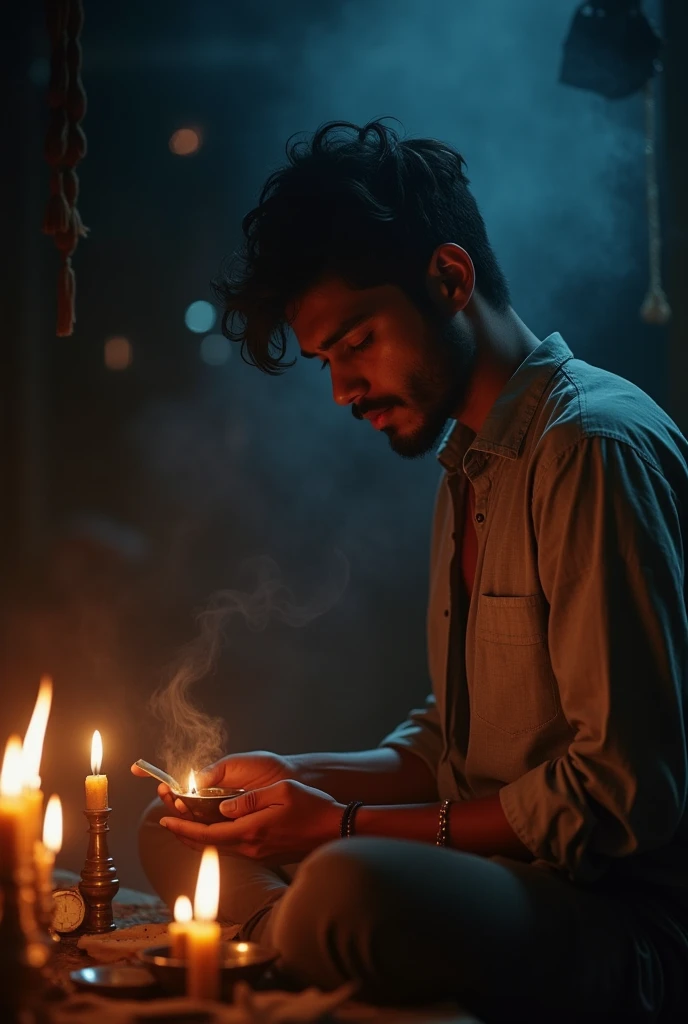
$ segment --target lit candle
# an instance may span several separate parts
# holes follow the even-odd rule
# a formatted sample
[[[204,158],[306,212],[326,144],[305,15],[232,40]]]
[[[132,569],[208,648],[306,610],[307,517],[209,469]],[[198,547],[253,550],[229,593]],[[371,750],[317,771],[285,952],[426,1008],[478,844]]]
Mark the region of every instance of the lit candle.
[[[191,901],[187,896],[183,895],[177,898],[174,905],[174,921],[168,925],[168,934],[171,957],[178,959],[186,959],[188,924],[192,921],[193,913]]]
[[[197,786],[195,774],[192,769],[189,774],[188,789],[188,795],[193,795],[197,793]]]
[[[40,788],[41,784],[40,770],[45,734],[51,707],[53,688],[51,678],[43,677],[40,683],[39,690],[33,713],[25,736],[22,749],[23,765],[23,794],[25,802],[25,814],[23,826],[25,855],[29,864],[33,856],[35,843],[39,840],[43,805],[43,794]]]
[[[203,852],[194,899],[194,920],[188,923],[187,938],[187,996],[197,998],[215,999],[219,996],[220,966],[220,925],[216,920],[219,901],[219,860],[216,847],[206,847]]]
[[[108,776],[100,773],[103,755],[103,747],[100,733],[97,729],[93,735],[91,751],[91,768],[92,774],[87,776],[85,782],[86,810],[102,810],[108,808]]]
[[[0,882],[9,883],[19,866],[22,849],[23,828],[22,821],[25,805],[22,793],[23,783],[23,763],[21,739],[17,736],[12,736],[7,743],[0,775]]]
[[[53,795],[49,799],[46,810],[43,829],[43,842],[36,841],[34,849],[34,860],[36,875],[36,888],[41,909],[47,921],[52,917],[53,870],[56,854],[61,850],[63,833],[61,801],[57,795]]]

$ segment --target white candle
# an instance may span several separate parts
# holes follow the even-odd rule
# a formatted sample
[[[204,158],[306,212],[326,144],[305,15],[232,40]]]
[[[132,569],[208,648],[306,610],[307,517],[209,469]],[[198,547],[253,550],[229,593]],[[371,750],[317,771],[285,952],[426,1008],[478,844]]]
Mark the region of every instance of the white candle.
[[[100,773],[103,755],[103,747],[100,733],[97,729],[93,734],[91,750],[91,768],[92,774],[86,777],[85,784],[86,810],[102,810],[108,808],[108,776]]]
[[[62,844],[63,831],[61,802],[58,796],[52,794],[47,806],[44,822],[42,842],[37,841],[34,848],[34,860],[36,876],[36,888],[42,911],[48,921],[52,917],[53,870],[56,854],[60,851]]]
[[[17,736],[11,736],[7,744],[0,775],[0,882],[9,883],[19,867],[22,855],[23,825],[22,821],[25,809],[25,801],[22,794],[23,782],[23,764],[21,739]]]
[[[219,997],[220,965],[220,925],[216,920],[219,902],[219,860],[216,847],[206,847],[202,855],[194,901],[194,920],[188,923],[187,938],[187,996],[196,998],[215,999]]]
[[[175,902],[173,913],[175,920],[168,925],[168,934],[171,957],[184,960],[187,954],[187,936],[189,924],[192,920],[193,912],[191,901],[186,895],[180,895]]]

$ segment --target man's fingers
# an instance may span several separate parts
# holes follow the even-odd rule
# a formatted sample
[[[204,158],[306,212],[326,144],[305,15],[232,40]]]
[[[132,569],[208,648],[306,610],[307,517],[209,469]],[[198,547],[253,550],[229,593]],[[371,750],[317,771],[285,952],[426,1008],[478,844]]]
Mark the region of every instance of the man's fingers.
[[[184,818],[190,820],[194,820],[193,815],[182,799],[178,798],[174,800],[174,805],[175,813]]]
[[[174,813],[175,809],[175,801],[170,789],[166,784],[162,783],[158,787],[158,795],[164,805],[169,811]]]
[[[227,766],[224,759],[206,766],[196,773],[197,783],[200,788],[209,788],[223,784],[225,780]]]
[[[161,825],[178,836],[206,845],[226,839],[226,837],[211,836],[210,833],[212,827],[199,822],[178,817],[163,817],[160,821]]]
[[[193,816],[182,800],[176,797],[170,790],[161,794],[162,801],[167,811],[176,816],[187,818],[193,821]]]
[[[179,834],[176,838],[184,845],[193,850],[197,852],[203,852],[207,844],[205,844],[188,839],[180,835]]]
[[[176,817],[165,817],[160,820],[160,824],[173,834],[182,843],[192,849],[201,852],[208,846],[215,846],[221,851],[236,853],[253,859],[266,860],[259,851],[253,831],[254,827],[247,818],[241,819],[235,823],[231,822],[215,823],[209,825]],[[258,814],[269,814],[268,810]],[[279,857],[273,863],[280,863]]]
[[[241,841],[248,830],[246,826],[240,823],[226,822],[214,823],[209,825],[193,820],[189,820],[175,816],[160,818],[160,824],[176,835],[207,845],[233,844]]]
[[[173,813],[177,813],[177,809],[175,806],[175,799],[168,784],[160,782],[157,787],[157,792],[160,799],[169,812]],[[150,775],[134,763],[131,767],[131,771],[135,776],[145,778],[150,778]],[[184,804],[183,811],[187,813],[187,809]]]
[[[187,807],[181,799],[175,796],[166,784],[160,784],[158,791],[159,796],[167,812],[175,816],[194,820],[193,816]]]
[[[275,805],[284,804],[287,791],[285,783],[282,781],[266,787],[250,790],[240,796],[222,801],[220,805],[220,811],[226,818],[237,819]]]

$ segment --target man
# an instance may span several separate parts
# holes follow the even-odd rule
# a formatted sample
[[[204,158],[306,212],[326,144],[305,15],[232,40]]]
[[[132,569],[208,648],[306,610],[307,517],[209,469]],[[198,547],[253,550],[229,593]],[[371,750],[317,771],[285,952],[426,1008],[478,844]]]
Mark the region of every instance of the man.
[[[432,538],[428,641],[433,696],[373,752],[282,757],[261,752],[230,756],[209,769],[204,781],[252,790],[223,808],[229,822],[208,826],[191,821],[163,786],[164,809],[151,809],[141,832],[141,854],[150,879],[166,900],[192,888],[202,845],[212,842],[223,855],[223,914],[243,925],[243,936],[274,944],[298,979],[328,988],[353,979],[365,998],[395,1001],[453,997],[490,1021],[669,1021],[688,1008],[688,834],[685,712],[688,651],[685,548],[688,499],[688,445],[670,419],[636,386],[575,359],[559,334],[539,341],[512,310],[507,285],[490,246],[458,152],[432,139],[404,140],[379,121],[360,127],[336,122],[288,148],[289,164],[269,178],[256,209],[244,219],[244,253],[216,287],[225,309],[224,328],[247,360],[270,374],[283,370],[290,326],[304,355],[329,370],[334,400],[383,433],[400,456],[416,457],[438,445],[443,469]],[[283,865],[302,861],[291,884]]]

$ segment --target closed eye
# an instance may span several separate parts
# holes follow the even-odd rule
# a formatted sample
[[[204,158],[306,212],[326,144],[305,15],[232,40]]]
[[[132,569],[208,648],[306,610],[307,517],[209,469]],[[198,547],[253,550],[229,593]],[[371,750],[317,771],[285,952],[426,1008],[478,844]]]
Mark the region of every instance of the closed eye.
[[[372,342],[373,338],[373,332],[371,331],[357,344],[349,345],[348,348],[353,351],[361,351],[369,347]]]
[[[349,344],[345,347],[351,352],[356,352],[361,351],[369,347],[373,340],[373,332],[371,331],[359,342],[356,344]],[[320,366],[320,370],[325,370],[329,365],[329,360],[323,359]]]

